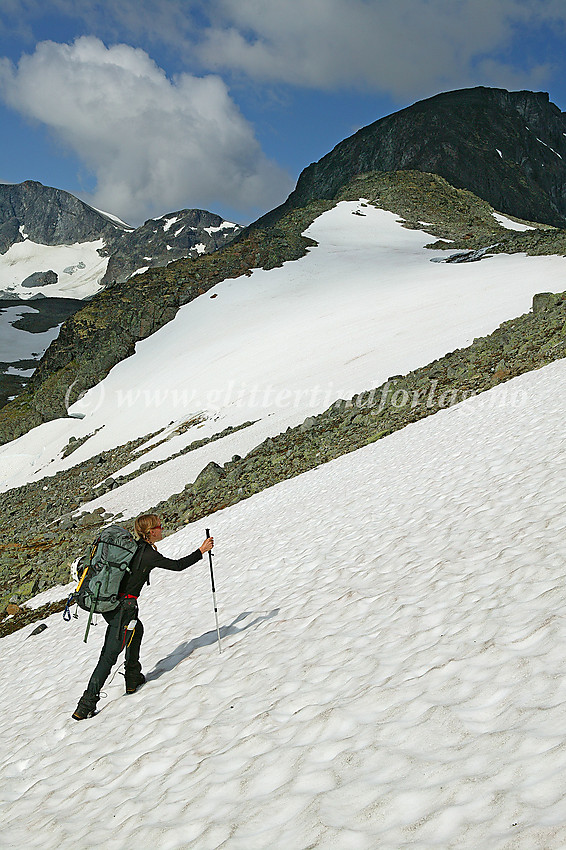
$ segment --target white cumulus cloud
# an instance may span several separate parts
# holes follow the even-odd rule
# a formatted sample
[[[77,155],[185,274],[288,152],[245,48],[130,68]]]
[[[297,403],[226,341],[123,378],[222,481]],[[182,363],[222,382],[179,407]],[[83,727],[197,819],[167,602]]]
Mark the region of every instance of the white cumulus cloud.
[[[4,102],[25,116],[45,124],[65,147],[72,150],[96,177],[96,189],[87,201],[136,224],[144,218],[182,207],[228,207],[250,213],[264,210],[282,201],[290,188],[290,179],[281,168],[265,157],[251,127],[231,99],[225,82],[217,75],[200,76],[184,73],[170,80],[145,51],[123,44],[108,47],[96,37],[83,36],[71,44],[39,43],[32,55],[24,55],[16,66],[6,59],[0,61],[0,93]]]

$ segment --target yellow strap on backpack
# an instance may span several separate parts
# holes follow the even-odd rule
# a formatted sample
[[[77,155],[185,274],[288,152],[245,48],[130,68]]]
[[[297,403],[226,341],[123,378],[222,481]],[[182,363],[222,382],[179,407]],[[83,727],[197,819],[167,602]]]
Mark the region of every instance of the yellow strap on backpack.
[[[85,568],[78,585],[74,593],[78,593],[85,579],[89,569],[90,565]]]

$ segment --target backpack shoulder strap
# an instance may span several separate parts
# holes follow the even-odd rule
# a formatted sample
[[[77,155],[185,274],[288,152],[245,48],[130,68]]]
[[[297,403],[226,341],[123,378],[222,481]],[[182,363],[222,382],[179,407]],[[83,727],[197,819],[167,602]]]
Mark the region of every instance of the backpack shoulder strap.
[[[144,541],[140,539],[137,542],[137,548],[129,565],[128,570],[131,574],[138,569],[140,565],[144,547]]]
[[[137,574],[139,574],[142,569],[142,560],[146,545],[150,545],[141,539],[138,542],[137,549],[129,565],[128,574],[131,576]],[[148,570],[146,576],[144,570],[144,579],[142,583],[150,584],[149,575],[150,570]]]

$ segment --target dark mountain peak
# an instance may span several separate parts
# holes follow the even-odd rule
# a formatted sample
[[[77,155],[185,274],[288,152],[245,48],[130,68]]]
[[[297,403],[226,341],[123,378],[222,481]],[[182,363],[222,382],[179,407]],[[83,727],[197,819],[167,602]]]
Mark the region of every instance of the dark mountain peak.
[[[524,219],[566,228],[566,117],[555,104],[550,102],[548,93],[476,87],[438,94],[376,121],[340,143],[328,154],[301,172],[296,188],[282,207],[260,220],[263,226],[275,221],[286,209],[303,205],[312,199],[333,199],[341,187],[356,175],[372,171],[414,170],[439,174],[455,187],[468,189],[502,212]]]
[[[122,234],[113,240],[107,251],[111,256],[102,283],[108,286],[126,281],[135,272],[163,266],[174,260],[213,252],[227,243],[241,230],[240,226],[224,220],[219,215],[200,209],[186,209],[169,213],[159,218],[147,220],[143,225],[131,232]]]
[[[36,181],[27,180],[19,184],[0,184],[0,254],[4,254],[12,245],[27,238],[34,242],[50,246],[91,241],[101,238],[109,238],[117,232],[121,232],[128,227],[111,219],[64,190],[46,186]]]
[[[517,112],[525,122],[546,127],[552,116],[558,119],[560,123],[564,120],[564,113],[551,101],[548,92],[534,92],[526,90],[512,91],[502,89],[479,86],[473,88],[444,92],[418,102],[409,107],[382,120],[392,119],[405,113],[411,115],[424,112],[435,113],[445,118],[450,117],[450,113],[468,109],[474,114],[480,110]],[[369,126],[375,126],[380,121]]]
[[[157,218],[147,220],[142,227],[151,224],[161,227],[166,226],[174,218],[187,226],[198,227],[211,227],[220,226],[224,220],[218,215],[205,210],[194,208],[196,209],[185,209],[171,212]]]
[[[483,104],[491,102],[501,107],[510,106],[520,109],[531,108],[537,104],[542,108],[549,105],[560,114],[560,110],[554,104],[550,104],[549,94],[545,92],[535,92],[528,90],[522,90],[510,91],[506,89],[482,86],[478,86],[470,88],[441,92],[405,108],[410,110],[425,109],[431,105],[440,104],[453,104],[462,105],[466,103],[473,104]]]

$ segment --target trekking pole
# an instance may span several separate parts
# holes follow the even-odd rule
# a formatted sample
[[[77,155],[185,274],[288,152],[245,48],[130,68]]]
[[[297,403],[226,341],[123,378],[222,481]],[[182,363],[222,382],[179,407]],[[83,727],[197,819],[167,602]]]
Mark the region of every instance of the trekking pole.
[[[209,549],[208,556],[209,554],[209,562],[210,572],[212,591],[214,610],[215,614],[216,626],[218,641],[218,645],[219,653],[221,653],[220,632],[219,627],[215,588],[212,560],[212,553]],[[207,540],[210,536],[210,530],[206,528],[206,534]]]

